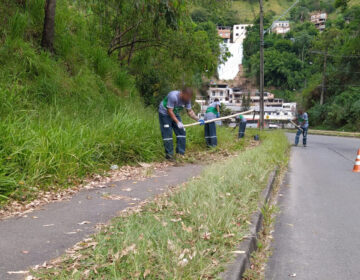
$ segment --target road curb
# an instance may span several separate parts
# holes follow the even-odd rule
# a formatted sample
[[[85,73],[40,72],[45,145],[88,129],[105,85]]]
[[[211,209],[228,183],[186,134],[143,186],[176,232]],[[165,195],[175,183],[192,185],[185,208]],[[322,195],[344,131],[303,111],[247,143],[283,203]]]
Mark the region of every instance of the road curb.
[[[262,227],[263,217],[261,210],[265,204],[269,201],[274,185],[278,169],[277,167],[275,170],[271,172],[269,177],[267,186],[262,192],[259,204],[258,210],[252,215],[251,219],[251,223],[249,236],[244,239],[237,248],[236,251],[239,252],[236,257],[234,261],[229,264],[226,270],[220,277],[221,279],[226,280],[241,280],[245,271],[250,265],[250,261],[251,255],[257,248],[257,235],[261,228]]]

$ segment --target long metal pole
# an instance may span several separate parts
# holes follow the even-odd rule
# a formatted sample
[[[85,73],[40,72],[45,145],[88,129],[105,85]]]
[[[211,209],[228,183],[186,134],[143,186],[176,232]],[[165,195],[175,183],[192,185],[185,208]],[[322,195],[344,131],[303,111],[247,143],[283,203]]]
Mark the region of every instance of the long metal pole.
[[[264,35],[263,16],[264,18],[263,9],[263,0],[259,0],[260,8],[260,128],[264,130]]]
[[[320,99],[320,105],[323,105],[324,101],[325,89],[326,77],[326,73],[327,57],[327,52],[325,52],[324,55],[323,69],[322,82],[322,87]]]

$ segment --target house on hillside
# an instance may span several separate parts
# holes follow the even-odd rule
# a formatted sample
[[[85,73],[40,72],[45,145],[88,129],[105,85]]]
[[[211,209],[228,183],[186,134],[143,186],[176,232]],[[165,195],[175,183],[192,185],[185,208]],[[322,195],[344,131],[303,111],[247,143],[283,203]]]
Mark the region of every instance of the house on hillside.
[[[224,43],[230,43],[231,37],[231,27],[223,26],[218,26],[217,29],[218,30],[218,34],[224,41]]]
[[[325,28],[326,27],[327,13],[319,11],[311,13],[310,21],[312,22],[319,31],[323,31]]]
[[[233,43],[243,43],[244,39],[246,38],[247,28],[249,26],[254,26],[251,24],[238,24],[233,26]]]
[[[208,90],[208,99],[210,103],[214,101],[216,98],[219,99],[220,102],[224,102],[227,103],[232,93],[232,89],[226,84],[211,84]]]
[[[274,21],[271,27],[271,31],[274,33],[279,34],[285,34],[290,31],[290,25],[289,21]]]

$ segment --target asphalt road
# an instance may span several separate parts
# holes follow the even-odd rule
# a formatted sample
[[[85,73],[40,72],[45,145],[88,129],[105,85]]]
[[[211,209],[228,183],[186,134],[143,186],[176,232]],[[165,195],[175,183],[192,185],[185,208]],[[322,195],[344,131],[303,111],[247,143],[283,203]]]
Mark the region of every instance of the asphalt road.
[[[360,173],[352,173],[357,151],[360,146],[360,139],[310,135],[307,148],[301,146],[292,148],[289,170],[286,180],[280,191],[278,202],[280,210],[275,227],[273,246],[273,253],[268,262],[265,275],[267,280],[295,279],[300,280],[350,280],[360,279]],[[289,135],[290,142],[294,140],[294,135]]]
[[[65,250],[95,231],[95,225],[99,223],[105,223],[117,214],[117,212],[143,200],[165,191],[170,187],[178,185],[198,175],[203,167],[199,165],[187,165],[178,167],[169,167],[165,171],[157,173],[155,177],[137,183],[130,181],[110,182],[106,188],[87,190],[81,191],[68,201],[58,202],[46,205],[43,209],[32,212],[25,217],[18,217],[0,221],[0,280],[17,279],[22,279],[24,275],[9,275],[8,271],[22,271],[27,270],[29,266],[33,266],[60,256]],[[127,196],[130,199],[112,200],[107,198],[116,195]],[[80,224],[88,220],[91,224]],[[131,191],[127,191],[130,186]]]

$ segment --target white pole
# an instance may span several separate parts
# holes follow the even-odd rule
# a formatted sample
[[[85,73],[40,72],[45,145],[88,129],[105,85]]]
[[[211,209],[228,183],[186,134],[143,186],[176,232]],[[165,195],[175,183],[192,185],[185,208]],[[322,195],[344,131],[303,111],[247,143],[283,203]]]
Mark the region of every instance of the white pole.
[[[292,121],[293,120],[290,120],[290,124],[291,122],[294,126],[302,131],[303,131],[303,129]]]
[[[206,123],[210,123],[218,121],[227,119],[235,117],[243,114],[247,114],[252,112],[255,110],[250,110],[248,111],[243,112],[239,113],[238,113],[231,115],[223,117],[217,118],[210,120],[204,122]],[[185,127],[189,127],[199,125],[201,124],[198,122],[194,122],[196,123],[193,123],[189,124],[183,126]]]

